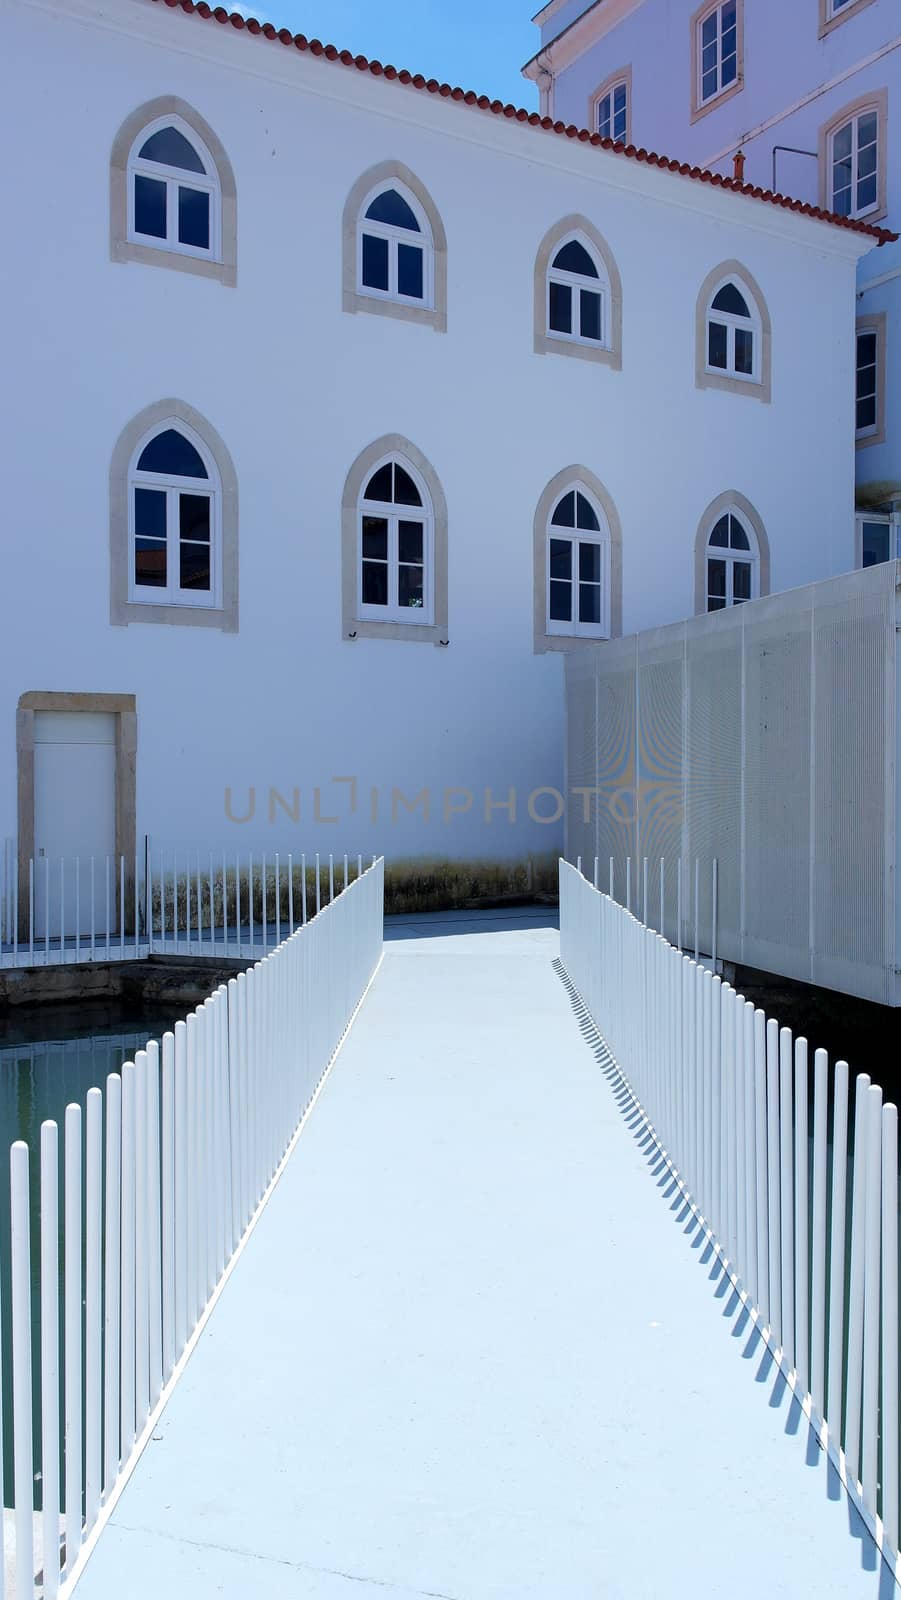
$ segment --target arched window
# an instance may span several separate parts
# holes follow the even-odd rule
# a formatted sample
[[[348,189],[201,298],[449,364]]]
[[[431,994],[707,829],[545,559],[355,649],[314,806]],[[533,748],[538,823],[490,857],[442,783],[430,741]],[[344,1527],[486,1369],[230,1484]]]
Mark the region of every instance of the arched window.
[[[820,204],[826,209],[845,217],[877,221],[887,213],[887,140],[888,98],[886,89],[880,89],[846,106],[821,127],[819,136]]]
[[[552,337],[578,340],[606,345],[605,302],[609,297],[609,291],[592,253],[578,237],[573,237],[561,246],[553,256],[548,274],[548,302],[547,333]]]
[[[234,176],[227,156],[215,133],[189,105],[174,96],[163,96],[139,108],[128,117],[114,140],[111,162],[111,250],[113,259],[168,267],[215,278],[233,287],[236,281],[236,193]]]
[[[130,596],[131,602],[210,607],[220,603],[221,579],[218,476],[213,460],[198,435],[184,424],[174,422],[155,429],[135,450],[129,479],[130,517]]]
[[[537,353],[570,355],[601,362],[616,368],[621,366],[622,295],[618,269],[606,243],[588,220],[579,216],[566,217],[546,234],[536,257],[534,289],[535,301],[534,347]]]
[[[352,190],[344,211],[344,308],[350,312],[371,311],[408,320],[425,322],[440,332],[446,329],[446,242],[440,217],[425,188],[409,169],[396,162],[385,162],[365,173]]]
[[[432,304],[432,244],[427,222],[412,197],[407,197],[397,185],[381,187],[367,203],[360,218],[359,233],[359,289],[362,294],[384,295],[393,300],[427,306]]]
[[[220,215],[218,178],[214,161],[196,134],[176,118],[160,118],[141,131],[133,145],[129,162],[129,237],[132,241],[182,254],[197,255],[218,259],[220,252]]]
[[[698,387],[718,388],[768,401],[771,397],[771,335],[769,315],[762,295],[754,279],[737,261],[724,262],[707,276],[699,294],[696,313],[696,380]]]
[[[761,356],[759,319],[750,296],[743,292],[736,281],[730,278],[718,288],[711,300],[707,316],[707,360],[708,370],[758,382]]]
[[[707,612],[715,611],[756,598],[759,593],[759,561],[754,538],[736,511],[730,510],[717,519],[709,534],[707,549]]]
[[[415,446],[395,435],[377,441],[357,459],[349,473],[344,496],[343,579],[343,632],[345,638],[378,637],[417,639],[447,644],[447,513],[441,488],[433,469]]]
[[[696,613],[712,612],[745,603],[769,592],[769,545],[762,521],[749,501],[737,491],[720,496],[707,510],[699,526],[696,544]]]
[[[580,483],[567,488],[554,505],[549,519],[547,541],[547,634],[597,638],[608,637],[610,632],[610,533],[603,510],[592,494]]]
[[[235,631],[238,619],[237,482],[229,454],[215,430],[188,405],[172,399],[152,405],[126,427],[116,445],[111,464],[111,622],[118,624],[137,622],[184,623]]]

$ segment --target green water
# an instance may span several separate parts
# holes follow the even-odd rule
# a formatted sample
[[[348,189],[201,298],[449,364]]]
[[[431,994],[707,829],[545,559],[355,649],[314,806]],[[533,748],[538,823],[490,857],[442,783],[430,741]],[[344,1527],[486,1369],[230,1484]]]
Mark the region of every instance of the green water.
[[[39,1311],[40,1250],[40,1129],[43,1121],[54,1120],[59,1126],[60,1270],[60,1314],[63,1301],[63,1158],[65,1106],[75,1103],[84,1110],[88,1090],[96,1086],[104,1090],[108,1074],[118,1071],[151,1038],[161,1038],[177,1017],[117,1008],[86,1006],[56,1014],[45,1011],[40,1018],[0,1020],[0,1398],[3,1420],[3,1503],[13,1504],[12,1461],[12,1404],[10,1306],[10,1211],[9,1146],[18,1139],[27,1143],[30,1153],[30,1207],[32,1298],[32,1363],[34,1400],[35,1506],[40,1507],[40,1334]]]

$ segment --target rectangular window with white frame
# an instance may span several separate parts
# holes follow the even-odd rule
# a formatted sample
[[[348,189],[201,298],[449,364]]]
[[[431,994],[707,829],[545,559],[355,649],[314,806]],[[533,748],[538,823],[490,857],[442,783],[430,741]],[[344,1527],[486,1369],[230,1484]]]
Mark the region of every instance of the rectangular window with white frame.
[[[887,204],[887,91],[879,90],[845,107],[821,127],[819,143],[820,175],[820,203],[823,208],[845,218],[875,222],[886,214]]]
[[[859,513],[856,519],[856,542],[857,564],[858,568],[865,568],[901,558],[901,512],[891,513]]]
[[[625,144],[631,143],[631,121],[632,74],[629,66],[609,76],[592,97],[589,125],[594,127],[600,136]]]
[[[834,28],[857,14],[873,3],[875,0],[820,0],[820,15],[819,34],[820,38],[831,32]]]
[[[857,319],[855,415],[857,448],[884,442],[886,436],[885,419],[886,370],[885,355],[886,329],[886,313],[877,313]]]
[[[743,0],[717,0],[717,4],[704,4],[692,17],[692,60],[693,66],[692,115],[693,121],[742,88],[743,79]]]

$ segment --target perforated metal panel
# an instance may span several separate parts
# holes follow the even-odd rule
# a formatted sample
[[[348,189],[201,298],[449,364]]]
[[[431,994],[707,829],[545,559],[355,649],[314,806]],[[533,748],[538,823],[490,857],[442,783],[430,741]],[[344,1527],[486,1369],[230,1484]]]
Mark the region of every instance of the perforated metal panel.
[[[659,925],[659,861],[665,861],[664,932],[675,933],[677,862],[682,861],[683,943],[693,941],[695,861],[699,862],[699,945],[708,954],[713,946],[711,879],[714,858],[718,873],[716,948],[721,957],[890,1004],[901,1002],[896,964],[901,908],[895,863],[901,803],[895,776],[899,716],[897,629],[901,563],[891,563],[583,652],[567,671],[569,714],[580,731],[571,746],[580,782],[596,781],[600,792],[596,832],[583,857],[601,857],[601,883],[607,888],[608,857],[614,857],[616,898],[624,900],[625,858],[632,855],[632,909],[641,910],[641,858],[649,858],[648,921]],[[590,719],[586,678],[590,666],[595,678],[596,758],[590,759],[583,744]],[[585,838],[580,801],[570,807],[570,836]]]

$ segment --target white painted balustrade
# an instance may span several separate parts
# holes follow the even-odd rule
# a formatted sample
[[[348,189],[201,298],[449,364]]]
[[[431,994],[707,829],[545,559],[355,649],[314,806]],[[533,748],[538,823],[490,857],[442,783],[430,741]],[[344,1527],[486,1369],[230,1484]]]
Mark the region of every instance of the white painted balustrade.
[[[151,954],[252,959],[279,944],[363,871],[362,857],[264,852],[239,853],[159,846],[148,839],[143,850],[132,859],[124,856],[33,858],[20,864],[13,840],[6,840],[0,855],[0,967],[29,967],[140,959]]]
[[[850,1119],[848,1066],[818,1049],[811,1064],[806,1041],[763,1014],[712,971],[681,952],[598,889],[568,863],[560,861],[561,959],[687,1198],[693,1203],[736,1286],[810,1416],[893,1570],[897,1563],[899,1531],[899,1432],[898,1115],[865,1073],[857,1076]]]
[[[156,1413],[226,1270],[277,1171],[379,961],[382,947],[384,862],[379,860],[340,892],[255,966],[220,988],[159,1044],[152,1042],[87,1096],[86,1108],[68,1106],[62,1143],[62,1220],[59,1207],[60,1139],[55,1122],[42,1125],[39,1171],[39,1298],[33,1300],[29,1147],[19,1141],[11,1151],[11,1304],[0,1307],[11,1328],[13,1413],[2,1416],[3,1435],[12,1439],[15,1541],[14,1579],[16,1599],[69,1593],[109,1503],[151,1430]],[[59,1318],[60,1221],[63,1233],[63,1317]],[[32,1317],[36,1305],[40,1337],[33,1371]],[[40,1453],[41,1510],[35,1513],[35,1468]],[[9,1555],[5,1574],[0,1565],[0,1597],[10,1574]]]

